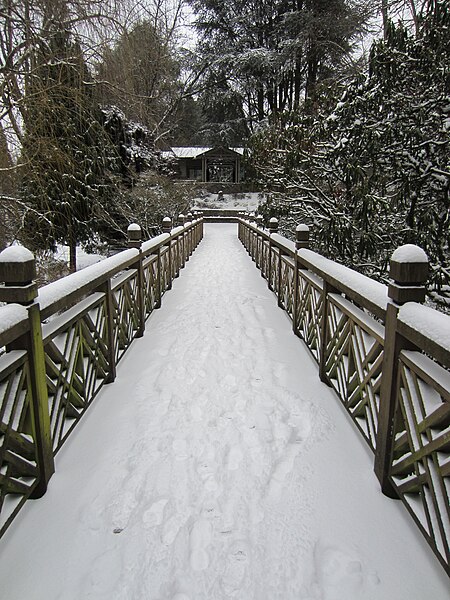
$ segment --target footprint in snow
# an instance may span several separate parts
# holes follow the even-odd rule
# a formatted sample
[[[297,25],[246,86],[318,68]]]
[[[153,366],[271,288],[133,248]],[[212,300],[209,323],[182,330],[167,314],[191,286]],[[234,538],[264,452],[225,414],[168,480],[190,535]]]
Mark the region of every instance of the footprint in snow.
[[[180,461],[184,460],[188,458],[187,448],[187,444],[185,439],[175,439],[172,444],[172,447],[175,458]]]
[[[202,414],[202,409],[197,405],[193,405],[195,406],[191,406],[190,410],[192,418],[194,422],[198,422],[202,420],[203,412]]]
[[[169,546],[174,542],[180,530],[184,524],[186,520],[183,516],[179,514],[175,514],[164,523],[161,536],[161,540],[164,545]]]
[[[224,592],[228,597],[233,597],[242,590],[242,589],[247,571],[249,556],[249,552],[247,543],[241,539],[232,544],[227,559],[221,584]]]
[[[150,508],[145,511],[143,515],[143,522],[146,526],[151,527],[156,526],[161,524],[163,520],[164,509],[169,499],[160,499],[152,504]]]
[[[284,488],[287,476],[292,472],[294,465],[295,459],[300,450],[299,446],[295,444],[290,444],[287,449],[284,456],[276,463],[271,475],[270,481],[268,487],[266,497],[269,502],[277,502],[282,496],[283,488]]]
[[[358,600],[364,596],[364,590],[368,584],[375,585],[379,583],[379,579],[374,573],[367,575],[361,562],[357,557],[353,556],[345,550],[336,546],[326,546],[319,542],[315,545],[314,556],[316,579],[324,600],[340,600],[345,597],[348,600]]]
[[[230,449],[228,454],[227,463],[227,467],[229,471],[233,471],[238,470],[240,466],[243,459],[243,454],[241,449],[239,446],[235,446]]]
[[[209,555],[207,551],[207,548],[211,542],[212,536],[212,527],[210,522],[205,519],[199,519],[192,527],[190,535],[190,549],[191,547],[190,562],[191,566],[194,571],[206,570],[209,565]]]

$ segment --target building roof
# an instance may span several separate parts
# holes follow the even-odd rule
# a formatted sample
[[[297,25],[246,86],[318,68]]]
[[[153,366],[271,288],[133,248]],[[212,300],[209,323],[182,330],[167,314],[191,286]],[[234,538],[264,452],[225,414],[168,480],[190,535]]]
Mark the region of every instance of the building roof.
[[[162,152],[163,156],[168,157],[172,156],[179,159],[184,158],[190,158],[195,159],[212,150],[221,149],[218,147],[173,147],[168,151]],[[244,151],[244,148],[234,147],[236,148],[227,148],[230,150],[238,154],[243,155]]]

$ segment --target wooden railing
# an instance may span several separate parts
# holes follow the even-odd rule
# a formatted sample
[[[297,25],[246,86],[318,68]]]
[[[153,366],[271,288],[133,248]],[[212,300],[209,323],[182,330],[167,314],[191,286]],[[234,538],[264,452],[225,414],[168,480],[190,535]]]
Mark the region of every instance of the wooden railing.
[[[392,281],[387,287],[308,249],[308,226],[297,227],[297,242],[292,242],[277,234],[277,220],[272,219],[267,230],[253,222],[240,218],[238,236],[278,298],[278,303],[291,317],[294,331],[306,344],[319,366],[319,377],[333,388],[373,453],[375,471],[385,495],[401,499],[449,575],[450,507],[450,317],[420,304],[424,299],[428,265],[425,253],[417,247],[407,246],[398,249],[392,256],[390,274]]]
[[[12,247],[0,253],[0,299],[9,304],[0,308],[0,347],[5,350],[0,358],[0,536],[4,533],[26,500],[42,496],[55,469],[54,457],[104,384],[114,382],[116,366],[134,339],[143,335],[146,318],[161,305],[161,300],[203,237],[203,219],[191,220],[173,230],[170,218],[163,221],[163,234],[142,244],[140,226],[132,225],[128,229],[130,249],[37,290],[35,283],[35,267],[33,254],[24,248]]]

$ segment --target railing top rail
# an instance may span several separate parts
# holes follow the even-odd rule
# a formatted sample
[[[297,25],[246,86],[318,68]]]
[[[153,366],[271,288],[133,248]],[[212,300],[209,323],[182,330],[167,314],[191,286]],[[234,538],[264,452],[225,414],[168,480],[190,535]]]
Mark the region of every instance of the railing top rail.
[[[26,331],[28,327],[28,313],[26,307],[16,304],[12,304],[0,307],[0,348],[8,344],[13,340],[18,337]]]
[[[288,254],[291,258],[295,258],[296,249],[295,242],[289,240],[281,235],[277,233],[269,233],[268,231],[270,240],[274,244],[284,252],[282,253]]]
[[[143,243],[141,247],[142,252],[146,255],[156,251],[170,239],[171,239],[171,234],[167,233],[163,233]],[[184,229],[185,227],[181,228]]]
[[[94,290],[107,280],[122,270],[134,263],[139,254],[138,249],[129,249],[105,259],[100,262],[46,285],[39,290],[38,299],[40,306],[43,319],[47,318],[62,308],[73,302],[84,295]]]
[[[398,318],[399,322],[398,326],[400,333],[412,341],[416,346],[421,348],[428,354],[432,356],[446,368],[450,368],[450,316],[441,313],[433,308],[410,302],[404,305],[400,308]]]
[[[325,257],[313,251],[305,249],[299,249],[297,253],[302,264],[321,277],[336,289],[350,298],[358,304],[367,309],[376,316],[384,320],[385,316],[386,307],[389,300],[388,295],[388,286],[374,280],[352,269]]]
[[[131,248],[101,261],[82,270],[42,287],[39,291],[38,299],[43,320],[45,319],[94,290],[121,271],[130,267],[136,260],[139,255],[139,249]],[[147,255],[157,251],[160,247],[165,245],[170,240],[175,238],[183,232],[189,230],[197,221],[193,221],[174,229],[170,233],[164,233],[143,243],[140,248],[143,254]]]
[[[352,269],[327,258],[311,250],[304,249],[296,250],[295,243],[277,233],[272,233],[245,220],[239,220],[256,233],[272,243],[276,247],[293,258],[297,257],[303,267],[308,269],[320,277],[334,288],[347,296],[359,305],[368,310],[377,317],[384,320],[388,299],[388,287]]]
[[[105,282],[135,263],[140,251],[146,256],[156,252],[170,240],[174,240],[184,232],[188,231],[198,223],[199,219],[195,219],[173,229],[168,233],[164,233],[143,243],[139,248],[130,248],[56,281],[39,288],[37,300],[40,306],[41,314],[44,320],[90,293],[96,290]],[[5,346],[27,330],[27,310],[19,304],[11,304],[0,308],[0,347]]]

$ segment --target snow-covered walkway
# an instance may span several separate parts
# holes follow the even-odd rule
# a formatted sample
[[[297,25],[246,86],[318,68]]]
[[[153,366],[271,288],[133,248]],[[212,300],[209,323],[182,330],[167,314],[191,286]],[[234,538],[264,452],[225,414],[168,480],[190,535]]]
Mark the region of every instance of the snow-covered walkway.
[[[330,389],[319,382],[316,366],[301,341],[292,334],[291,325],[238,240],[235,225],[205,225],[205,238],[170,291],[164,296],[162,309],[150,316],[144,338],[137,340],[120,364],[116,383],[106,386],[57,457],[57,471],[44,498],[28,503],[0,543],[0,597],[9,600],[226,600],[415,600],[448,598],[448,580],[401,504],[383,497],[371,467],[373,458]]]

